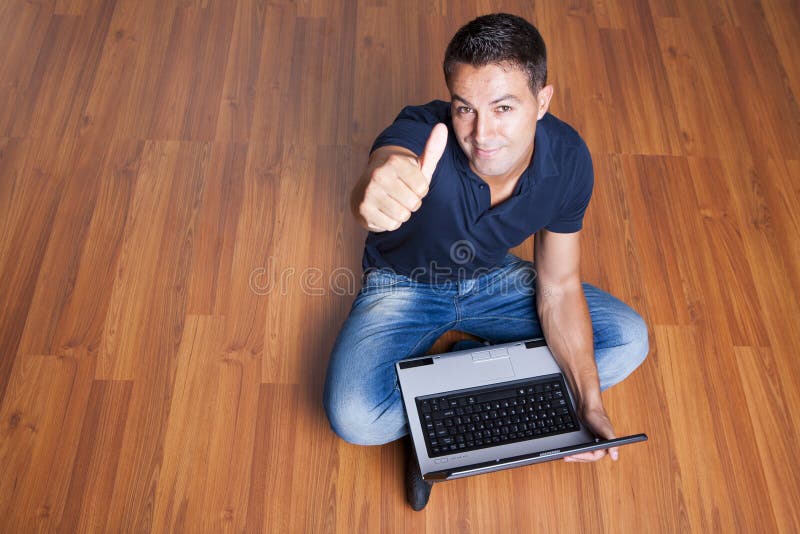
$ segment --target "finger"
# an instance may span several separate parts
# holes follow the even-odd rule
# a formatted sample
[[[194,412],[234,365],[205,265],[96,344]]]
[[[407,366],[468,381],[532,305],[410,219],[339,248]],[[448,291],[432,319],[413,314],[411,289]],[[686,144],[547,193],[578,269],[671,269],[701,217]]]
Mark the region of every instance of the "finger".
[[[423,175],[419,169],[415,168],[413,171],[400,175],[400,179],[405,186],[409,189],[420,199],[424,198],[428,192],[430,184],[430,179]]]
[[[606,450],[597,450],[599,451],[594,451],[576,454],[565,458],[566,461],[583,462],[592,462],[602,459],[606,454]]]
[[[421,194],[418,193],[401,180],[395,180],[386,189],[386,193],[394,200],[400,204],[406,209],[411,212],[417,211],[421,204],[421,199],[427,191],[427,183],[422,185],[422,189]]]
[[[384,192],[395,192],[401,185],[409,189],[419,200],[427,194],[430,182],[430,179],[426,177],[421,173],[419,160],[404,156],[396,155],[388,158],[385,166],[376,170],[373,177],[373,183]]]
[[[420,169],[423,175],[430,181],[438,163],[442,156],[446,146],[447,142],[448,133],[446,124],[438,123],[432,130],[430,135],[427,141],[422,155],[420,158]]]
[[[399,227],[400,223],[387,215],[378,209],[371,209],[364,218],[370,230],[374,232],[381,232],[393,230]]]
[[[411,210],[408,209],[388,194],[386,194],[375,203],[376,207],[387,216],[398,223],[401,224],[407,221],[411,215]]]
[[[613,439],[617,437],[612,427],[609,423],[602,433],[603,437],[607,439]],[[618,460],[619,456],[619,447],[611,447],[603,451],[605,455],[607,451],[611,457],[614,461]]]

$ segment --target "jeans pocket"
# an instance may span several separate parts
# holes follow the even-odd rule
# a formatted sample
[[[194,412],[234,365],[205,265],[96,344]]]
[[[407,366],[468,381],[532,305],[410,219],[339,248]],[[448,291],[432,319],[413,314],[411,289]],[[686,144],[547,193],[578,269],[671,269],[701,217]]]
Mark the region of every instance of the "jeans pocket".
[[[366,272],[362,288],[362,292],[367,291],[387,289],[395,287],[399,285],[411,283],[410,279],[404,276],[395,273],[388,269],[376,269]]]

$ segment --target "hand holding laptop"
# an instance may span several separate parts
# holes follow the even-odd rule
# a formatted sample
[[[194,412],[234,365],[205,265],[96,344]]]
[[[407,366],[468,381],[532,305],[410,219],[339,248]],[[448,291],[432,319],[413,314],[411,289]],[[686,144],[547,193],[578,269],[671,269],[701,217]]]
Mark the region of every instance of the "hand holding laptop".
[[[617,437],[607,414],[601,400],[596,405],[588,409],[584,409],[581,414],[581,419],[596,435],[605,439],[613,439]],[[612,460],[616,461],[618,458],[618,447],[610,447],[612,448],[592,451],[569,456],[565,458],[565,462],[593,462],[602,459],[609,451]]]

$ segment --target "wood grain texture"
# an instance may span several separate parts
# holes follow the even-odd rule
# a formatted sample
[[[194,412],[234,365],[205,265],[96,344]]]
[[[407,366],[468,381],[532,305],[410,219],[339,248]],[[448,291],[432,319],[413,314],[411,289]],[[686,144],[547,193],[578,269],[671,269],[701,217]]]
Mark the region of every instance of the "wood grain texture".
[[[0,532],[795,532],[800,530],[800,469],[793,459],[800,432],[800,303],[800,61],[800,12],[795,1],[588,0],[403,2],[391,0],[10,0],[0,3],[0,265]],[[426,511],[414,514],[404,501],[402,441],[375,448],[349,445],[332,434],[322,409],[322,388],[330,348],[358,290],[364,234],[349,214],[348,195],[375,137],[405,105],[449,98],[440,70],[445,45],[460,24],[489,11],[517,12],[536,23],[548,44],[554,113],[579,129],[593,155],[597,183],[582,235],[583,277],[631,304],[649,324],[651,352],[643,367],[603,396],[618,433],[648,432],[650,442],[622,449],[620,461],[585,465],[550,463],[439,484]],[[449,331],[432,349],[440,352],[464,334]],[[514,250],[527,259],[534,252],[530,239]]]

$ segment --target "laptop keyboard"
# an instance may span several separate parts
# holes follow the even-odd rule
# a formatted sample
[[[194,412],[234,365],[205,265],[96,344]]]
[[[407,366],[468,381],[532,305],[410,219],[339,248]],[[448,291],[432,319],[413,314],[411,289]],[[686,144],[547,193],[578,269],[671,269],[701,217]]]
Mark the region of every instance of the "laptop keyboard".
[[[561,375],[552,375],[547,377],[530,380],[415,398],[429,456],[436,457],[549,436],[577,430],[579,427]]]

